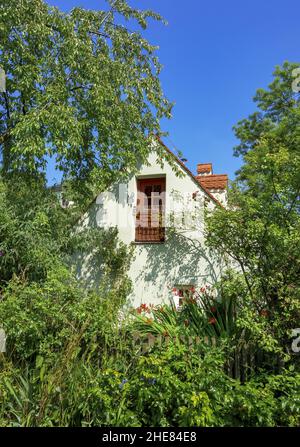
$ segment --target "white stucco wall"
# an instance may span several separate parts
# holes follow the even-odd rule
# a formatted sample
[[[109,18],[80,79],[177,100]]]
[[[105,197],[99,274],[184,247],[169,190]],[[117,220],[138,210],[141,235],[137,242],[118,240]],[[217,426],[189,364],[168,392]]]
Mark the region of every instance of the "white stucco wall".
[[[99,195],[97,199],[80,221],[80,227],[95,226],[107,228],[118,227],[120,240],[127,244],[133,244],[135,248],[129,274],[133,284],[133,291],[129,299],[132,305],[136,307],[143,303],[152,304],[158,304],[172,299],[172,287],[191,285],[198,287],[213,283],[219,278],[220,270],[220,261],[213,258],[206,248],[203,235],[204,203],[205,193],[197,183],[180,166],[181,176],[176,176],[169,163],[165,162],[162,168],[154,151],[148,159],[149,164],[140,166],[138,177],[132,177],[127,184],[118,184],[113,186],[111,190]],[[172,215],[175,220],[176,232],[171,228],[166,229],[166,242],[157,244],[146,243],[140,244],[135,244],[135,214],[137,194],[137,178],[155,177],[166,176],[166,213],[167,227]],[[79,274],[85,277],[89,274],[83,261]],[[211,207],[215,204],[210,200],[207,206]]]
[[[227,202],[227,190],[225,189],[211,189],[210,192],[223,206],[226,206]]]

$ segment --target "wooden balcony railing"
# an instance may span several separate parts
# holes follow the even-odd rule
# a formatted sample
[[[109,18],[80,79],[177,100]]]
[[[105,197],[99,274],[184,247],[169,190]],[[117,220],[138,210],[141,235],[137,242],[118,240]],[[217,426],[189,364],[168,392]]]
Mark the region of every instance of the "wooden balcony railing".
[[[138,226],[136,228],[136,234],[135,241],[138,242],[164,242],[165,240],[165,227],[153,227],[155,228]]]

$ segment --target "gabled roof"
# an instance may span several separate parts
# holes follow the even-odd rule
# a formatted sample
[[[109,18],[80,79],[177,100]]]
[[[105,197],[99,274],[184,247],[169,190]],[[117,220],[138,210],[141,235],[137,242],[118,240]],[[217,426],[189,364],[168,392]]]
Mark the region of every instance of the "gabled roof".
[[[223,207],[223,206],[211,193],[207,188],[207,187],[198,181],[198,178],[193,175],[193,174],[181,160],[168,148],[158,135],[156,135],[156,138],[161,145],[163,146],[166,151],[174,157],[177,162],[183,169],[186,173],[194,182],[197,186],[201,188],[204,193],[213,201],[220,206]],[[205,177],[204,175],[203,178]]]
[[[181,160],[168,148],[158,135],[154,135],[157,140],[168,153],[173,156],[176,161],[190,178],[191,178],[197,187],[201,189],[206,195],[206,196],[218,205],[223,208],[224,208],[220,201],[216,199],[205,186],[201,183],[199,181]],[[77,222],[82,218],[85,213],[96,200],[98,196],[97,194],[91,201],[84,212],[80,215],[76,221]]]

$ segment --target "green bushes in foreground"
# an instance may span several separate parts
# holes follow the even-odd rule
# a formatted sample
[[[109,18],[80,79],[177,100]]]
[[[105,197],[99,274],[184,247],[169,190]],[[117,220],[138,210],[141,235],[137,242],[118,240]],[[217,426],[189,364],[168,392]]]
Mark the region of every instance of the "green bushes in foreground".
[[[5,325],[8,341],[8,352],[0,357],[0,426],[7,426],[297,426],[300,422],[300,375],[290,367],[275,375],[267,370],[261,370],[244,383],[230,377],[225,368],[228,352],[228,340],[223,338],[215,347],[202,343],[190,344],[179,338],[173,337],[142,350],[136,339],[136,323],[141,326],[141,316],[120,320],[118,316],[123,304],[126,290],[119,289],[105,295],[85,291],[66,270],[61,269],[48,275],[46,282],[25,284],[13,280],[0,301],[0,316]],[[151,332],[151,321],[145,321]],[[188,301],[185,306],[195,306]]]
[[[0,385],[0,403],[1,415],[0,422],[2,426],[201,426],[298,426],[300,422],[300,375],[285,370],[279,375],[262,374],[243,384],[228,377],[222,367],[223,360],[219,350],[213,349],[205,349],[200,352],[192,352],[184,345],[172,345],[135,358],[131,361],[125,355],[122,362],[117,362],[114,367],[108,359],[100,368],[88,355],[81,356],[78,347],[78,340],[72,340],[66,348],[62,357],[53,367],[48,364],[46,368],[40,358],[32,369],[17,369],[8,364],[2,366]]]

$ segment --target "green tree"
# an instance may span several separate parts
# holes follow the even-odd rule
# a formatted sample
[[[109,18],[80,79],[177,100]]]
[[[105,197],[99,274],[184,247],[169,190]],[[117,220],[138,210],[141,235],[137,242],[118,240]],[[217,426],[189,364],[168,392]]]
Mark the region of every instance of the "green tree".
[[[13,0],[9,2],[0,0],[0,67],[6,71],[6,92],[0,94],[0,145],[4,173],[14,170],[44,171],[49,157],[54,157],[57,167],[67,176],[80,180],[81,185],[90,183],[96,188],[105,186],[117,176],[135,168],[138,161],[145,159],[150,149],[149,142],[145,137],[150,134],[160,132],[160,118],[170,117],[171,105],[163,95],[159,79],[161,66],[155,54],[157,48],[144,39],[140,31],[148,26],[148,19],[162,20],[160,16],[150,11],[141,11],[130,7],[125,0],[109,0],[109,10],[94,11],[77,8],[65,13],[41,0]],[[133,31],[127,29],[122,23],[129,23]]]
[[[107,283],[109,289],[119,282],[119,277],[123,278],[126,273],[129,262],[129,254],[125,245],[118,241],[118,233],[116,229],[104,230],[97,228],[86,229],[79,232],[74,231],[74,219],[77,215],[77,211],[72,208],[65,209],[61,205],[55,192],[51,189],[46,187],[44,179],[40,176],[35,176],[16,173],[0,180],[0,290],[5,287],[13,277],[21,279],[26,282],[42,282],[47,279],[49,271],[62,268],[70,268],[71,262],[75,253],[90,253],[90,263],[96,263],[101,268],[103,281]]]
[[[274,73],[274,79],[267,90],[259,89],[254,99],[259,110],[246,119],[239,122],[235,128],[236,136],[240,139],[240,143],[235,149],[235,154],[243,157],[243,164],[231,189],[228,209],[218,209],[208,221],[208,244],[234,260],[243,275],[245,285],[238,290],[243,300],[242,312],[240,316],[240,324],[250,330],[260,344],[266,349],[288,353],[291,344],[290,330],[300,325],[300,214],[300,94],[292,89],[297,64],[284,63],[283,67],[277,67]]]

